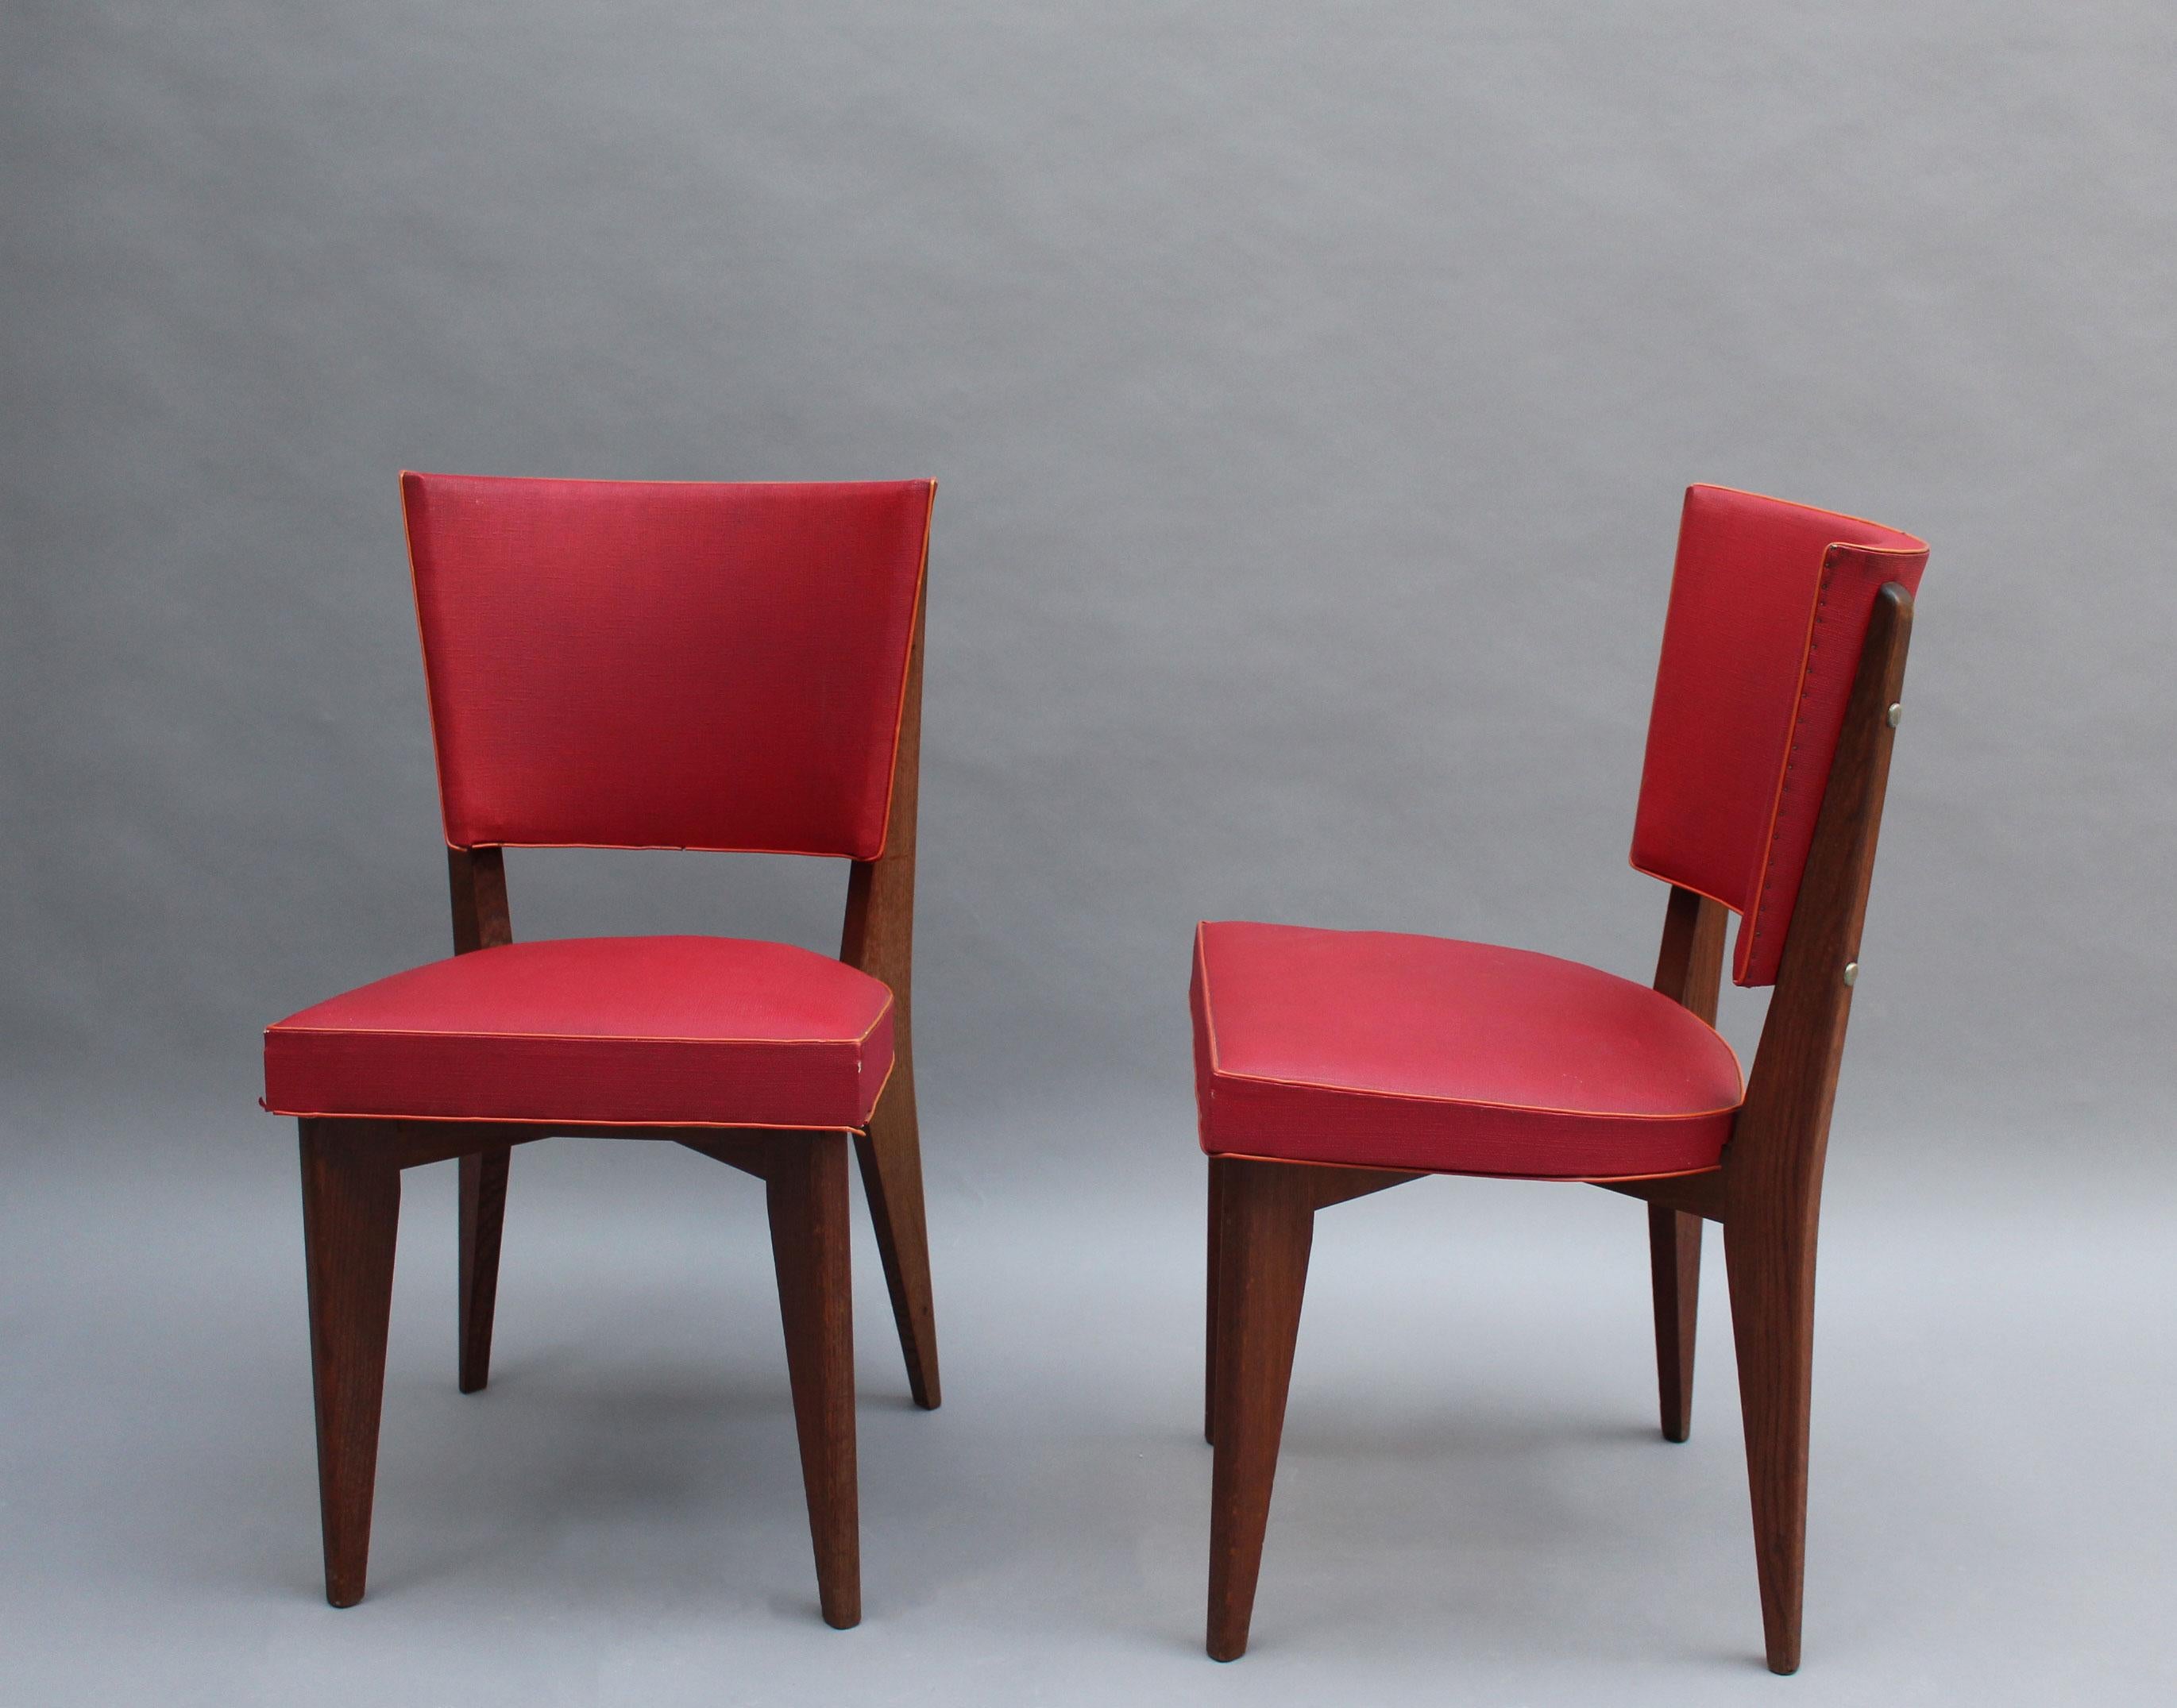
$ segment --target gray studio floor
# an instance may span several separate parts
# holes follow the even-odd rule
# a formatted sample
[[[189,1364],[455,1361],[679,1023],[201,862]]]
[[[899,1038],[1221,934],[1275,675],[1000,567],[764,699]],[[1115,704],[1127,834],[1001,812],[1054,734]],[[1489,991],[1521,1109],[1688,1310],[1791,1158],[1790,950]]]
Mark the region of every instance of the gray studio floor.
[[[1805,1671],[1787,1682],[1763,1672],[1719,1252],[1710,1246],[1694,1440],[1672,1449],[1655,1433],[1639,1210],[1586,1189],[1435,1182],[1330,1211],[1322,1224],[1251,1656],[1221,1668],[1199,1652],[1209,1455],[1198,1439],[1198,1182],[1180,1109],[1169,1167],[1128,1180],[1084,1161],[1117,1114],[1061,1133],[1018,1123],[1018,1177],[979,1183],[931,1164],[947,1406],[934,1416],[908,1407],[867,1237],[858,1251],[865,1624],[843,1635],[818,1623],[758,1189],[687,1152],[559,1144],[517,1154],[493,1386],[465,1400],[453,1385],[451,1170],[408,1176],[369,1600],[341,1613],[320,1600],[297,1197],[287,1129],[243,1111],[220,1129],[81,1106],[19,1118],[0,1217],[0,1696],[21,1704],[1294,1703],[2142,1703],[2177,1700],[2166,1632],[2173,1581],[2171,1259],[2155,1241],[2167,1192],[1880,1169],[1863,1150],[1834,1167],[1824,1265]]]

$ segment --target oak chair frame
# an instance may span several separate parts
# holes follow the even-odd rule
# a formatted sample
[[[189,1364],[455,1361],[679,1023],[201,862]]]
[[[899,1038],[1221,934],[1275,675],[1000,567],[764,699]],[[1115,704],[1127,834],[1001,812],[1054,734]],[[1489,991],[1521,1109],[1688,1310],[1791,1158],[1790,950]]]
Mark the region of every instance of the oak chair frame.
[[[304,1227],[327,1601],[339,1607],[359,1602],[365,1590],[401,1183],[406,1168],[459,1158],[458,1379],[462,1393],[480,1392],[488,1382],[504,1215],[512,1147],[553,1136],[671,1140],[763,1180],[823,1619],[837,1629],[859,1622],[860,1597],[846,1130],[307,1117],[299,1122]],[[913,1069],[910,1011],[925,599],[919,590],[903,694],[885,845],[878,858],[851,862],[839,959],[887,984],[894,1000],[892,1071],[865,1131],[852,1133],[914,1402],[927,1411],[941,1402]],[[456,955],[512,942],[503,850],[499,846],[447,849],[454,945]]]
[[[1825,1156],[1901,699],[1913,608],[1911,593],[1894,581],[1878,591],[1747,1090],[1718,1167],[1676,1177],[1590,1182],[1646,1202],[1662,1434],[1674,1443],[1689,1439],[1702,1223],[1721,1224],[1733,1323],[1767,1662],[1774,1673],[1792,1673],[1800,1663],[1815,1254]],[[1209,1300],[1204,1434],[1215,1448],[1207,1647],[1213,1658],[1232,1661],[1246,1651],[1317,1210],[1421,1178],[1424,1173],[1220,1155],[1209,1158]],[[1654,987],[1713,1025],[1720,988],[1727,910],[1719,901],[1672,886]]]

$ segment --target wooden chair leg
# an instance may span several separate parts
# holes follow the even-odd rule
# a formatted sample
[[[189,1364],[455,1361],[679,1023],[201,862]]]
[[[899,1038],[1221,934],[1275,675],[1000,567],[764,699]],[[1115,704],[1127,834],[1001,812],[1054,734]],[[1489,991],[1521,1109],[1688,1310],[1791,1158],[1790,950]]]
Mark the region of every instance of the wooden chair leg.
[[[1214,1444],[1215,1439],[1220,1259],[1220,1184],[1223,1176],[1214,1158],[1208,1159],[1206,1287],[1203,1431],[1205,1441]]]
[[[317,1431],[326,1597],[336,1607],[350,1607],[363,1599],[365,1590],[400,1196],[400,1169],[352,1140],[330,1138],[314,1120],[299,1123],[304,1236]]]
[[[1652,1205],[1648,1211],[1655,1328],[1662,1434],[1670,1441],[1682,1443],[1689,1439],[1694,1367],[1703,1217]]]
[[[767,1201],[785,1341],[823,1618],[829,1625],[845,1629],[859,1623],[860,1607],[850,1259],[845,1134],[819,1133],[781,1138],[767,1173]]]
[[[1814,1237],[1812,1226],[1797,1227],[1788,1216],[1742,1215],[1736,1210],[1725,1227],[1725,1246],[1740,1385],[1767,1663],[1777,1674],[1796,1672],[1800,1660],[1810,1408]]]
[[[511,1150],[503,1145],[459,1158],[459,1387],[464,1394],[484,1390],[488,1378],[504,1214]]]
[[[1219,1211],[1216,1403],[1207,1651],[1215,1660],[1232,1661],[1246,1652],[1312,1242],[1315,1193],[1305,1167],[1220,1157],[1211,1160]]]
[[[941,1398],[925,1210],[924,1190],[911,1065],[903,1059],[865,1132],[856,1136],[855,1147],[914,1401],[923,1410],[936,1409]]]

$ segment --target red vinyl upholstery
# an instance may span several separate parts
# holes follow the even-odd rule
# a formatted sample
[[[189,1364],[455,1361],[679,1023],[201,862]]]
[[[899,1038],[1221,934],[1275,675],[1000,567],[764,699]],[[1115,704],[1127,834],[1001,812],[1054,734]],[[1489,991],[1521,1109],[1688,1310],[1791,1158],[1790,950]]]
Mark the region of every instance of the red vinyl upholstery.
[[[1690,1012],[1648,987],[1552,956],[1424,936],[1222,922],[1198,927],[1192,993],[1201,1143],[1207,1152],[1380,1167],[1550,1178],[1600,1178],[1694,1171],[1716,1166],[1743,1094],[1738,1063],[1727,1042]]]
[[[920,593],[933,483],[737,484],[518,480],[408,473],[401,479],[447,840],[450,846],[541,845],[740,850],[873,858],[881,852],[915,607]]]
[[[532,941],[487,949],[398,973],[299,1012],[267,1030],[265,1106],[274,1113],[584,1123],[683,1124],[859,1129],[865,1124],[892,1065],[892,996],[881,982],[837,960],[789,945],[702,936]]]
[[[1631,857],[1637,868],[1720,901],[1742,915],[1732,970],[1739,984],[1774,982],[1876,592],[1893,579],[1917,595],[1929,548],[1917,538],[1870,522],[1727,488],[1696,485],[1687,492],[1650,721]]]

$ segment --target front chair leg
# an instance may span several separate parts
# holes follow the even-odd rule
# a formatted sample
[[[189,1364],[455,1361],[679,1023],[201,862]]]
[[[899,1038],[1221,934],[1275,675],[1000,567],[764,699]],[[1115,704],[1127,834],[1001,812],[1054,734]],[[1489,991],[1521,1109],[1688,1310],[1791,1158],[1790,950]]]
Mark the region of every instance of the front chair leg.
[[[326,1597],[336,1607],[361,1601],[365,1590],[400,1196],[400,1169],[352,1138],[334,1138],[316,1121],[299,1123],[306,1265],[316,1416]]]
[[[1652,1204],[1648,1213],[1661,1431],[1666,1439],[1680,1444],[1689,1439],[1694,1378],[1703,1217]]]
[[[902,1058],[865,1133],[856,1135],[855,1147],[914,1401],[923,1410],[936,1409],[941,1400],[935,1328],[919,1138],[911,1064]]]
[[[1740,1385],[1767,1662],[1771,1671],[1784,1675],[1797,1671],[1800,1660],[1810,1411],[1814,1237],[1813,1227],[1796,1226],[1790,1216],[1734,1214],[1725,1224],[1725,1246]]]
[[[781,1135],[767,1172],[768,1209],[788,1359],[823,1618],[834,1628],[848,1629],[860,1622],[860,1603],[850,1260],[845,1134],[827,1132]]]
[[[1246,1652],[1311,1248],[1315,1197],[1309,1168],[1302,1166],[1216,1156],[1210,1161],[1219,1212],[1214,1445],[1207,1651],[1214,1660],[1232,1661]]]
[[[459,1157],[459,1388],[465,1394],[484,1390],[488,1378],[504,1215],[510,1168],[510,1147],[499,1146]]]
[[[1217,1382],[1221,1214],[1219,1187],[1223,1174],[1215,1158],[1208,1159],[1206,1286],[1203,1432],[1205,1441],[1213,1444],[1215,1439]]]

